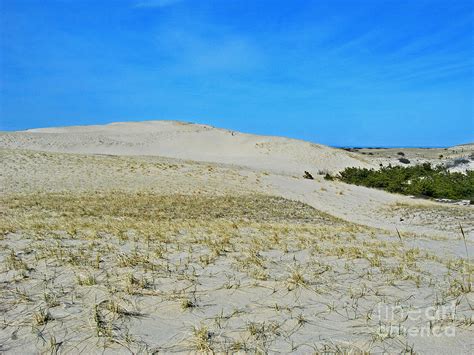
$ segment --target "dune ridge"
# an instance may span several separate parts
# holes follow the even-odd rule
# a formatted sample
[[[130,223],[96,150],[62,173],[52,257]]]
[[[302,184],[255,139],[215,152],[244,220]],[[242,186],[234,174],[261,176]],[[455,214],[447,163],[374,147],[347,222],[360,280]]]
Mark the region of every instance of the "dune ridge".
[[[122,122],[105,125],[31,129],[24,131],[0,134],[0,148],[17,148],[56,152],[96,154],[157,156],[237,165],[287,174],[297,173],[317,167],[322,170],[334,172],[349,166],[372,167],[370,163],[348,152],[322,145],[281,137],[252,135],[213,127],[207,125],[193,124],[171,121],[146,121],[142,122]]]

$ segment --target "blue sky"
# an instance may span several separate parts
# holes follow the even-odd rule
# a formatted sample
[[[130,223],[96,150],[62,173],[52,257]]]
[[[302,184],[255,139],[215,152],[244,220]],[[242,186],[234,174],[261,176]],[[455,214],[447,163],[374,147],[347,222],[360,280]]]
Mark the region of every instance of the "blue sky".
[[[160,119],[191,121],[253,133],[288,136],[336,146],[447,146],[474,140],[474,5],[469,1],[406,0],[382,1],[234,0],[110,0],[106,1],[56,0],[0,0],[0,130],[14,130],[48,126],[107,123],[117,121]]]

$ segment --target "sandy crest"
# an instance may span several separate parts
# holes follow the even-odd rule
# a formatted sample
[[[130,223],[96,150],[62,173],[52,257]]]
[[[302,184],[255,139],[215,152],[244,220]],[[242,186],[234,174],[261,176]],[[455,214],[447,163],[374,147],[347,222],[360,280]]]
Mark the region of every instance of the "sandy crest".
[[[205,125],[189,124],[172,121],[148,121],[144,122],[116,123],[102,126],[86,126],[34,129],[22,132],[4,133],[0,134],[0,148],[17,148],[57,152],[96,154],[157,156],[238,165],[256,169],[288,174],[299,174],[306,170],[321,170],[334,172],[349,166],[371,167],[370,163],[362,158],[347,152],[325,146],[283,137],[259,136],[215,128]]]

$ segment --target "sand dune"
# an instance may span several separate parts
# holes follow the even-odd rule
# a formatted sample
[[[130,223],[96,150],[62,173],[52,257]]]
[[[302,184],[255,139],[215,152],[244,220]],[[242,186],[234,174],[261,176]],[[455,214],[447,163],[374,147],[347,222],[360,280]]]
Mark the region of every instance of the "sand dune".
[[[369,162],[360,157],[347,152],[325,146],[287,138],[266,136],[260,136],[220,129],[205,125],[191,124],[172,121],[147,121],[143,122],[116,123],[100,126],[84,126],[53,128],[33,129],[21,132],[5,133],[0,134],[0,148],[17,148],[56,152],[105,154],[118,155],[136,155],[157,156],[239,165],[256,169],[282,173],[299,174],[306,170],[326,170],[333,173],[348,166],[371,166]]]
[[[474,209],[470,206],[452,206],[324,179],[323,174],[352,166],[374,166],[396,159],[397,150],[364,151],[355,153],[292,139],[250,135],[206,126],[167,121],[156,121],[92,126],[52,128],[0,133],[0,304],[0,353],[146,353],[169,352],[276,353],[468,353],[473,346],[473,266]],[[439,159],[438,151],[406,150],[406,156],[415,161]],[[313,173],[313,180],[303,178],[304,170]]]
[[[383,213],[396,204],[406,204],[431,205],[429,201],[413,200],[409,197],[342,183],[335,183],[322,179],[326,172],[335,173],[349,166],[367,167],[371,168],[394,163],[398,149],[378,149],[370,156],[303,141],[281,137],[252,135],[204,125],[172,121],[145,121],[141,122],[121,122],[102,125],[58,127],[33,129],[24,131],[0,133],[0,148],[74,154],[122,156],[142,160],[146,157],[177,159],[184,166],[193,166],[191,162],[213,163],[213,168],[228,168],[215,175],[214,191],[225,190],[225,186],[230,184],[240,191],[258,191],[304,202],[320,210],[351,222],[392,231],[396,228],[407,233],[416,232],[437,235],[453,229],[458,233],[456,227],[449,226],[441,230],[433,218],[418,224],[399,223],[400,215],[390,216]],[[46,179],[57,179],[55,187],[65,179],[69,181],[77,178],[75,171],[58,171],[54,177],[49,174],[51,169],[57,169],[53,162],[47,160],[44,164],[45,178],[36,183],[38,187],[51,185]],[[419,162],[437,160],[439,152],[432,149],[404,149],[410,158]],[[199,181],[174,176],[168,183],[176,187],[175,192],[187,190],[191,186],[202,188],[209,180]],[[44,170],[40,165],[25,167],[25,185],[31,185],[33,178],[30,172]],[[138,185],[135,181],[149,181],[147,176],[140,176],[121,184],[120,188]],[[87,180],[86,174],[78,174],[84,178],[75,185],[94,186],[97,182]],[[99,180],[105,179],[101,186],[114,185],[110,175],[105,174]],[[251,181],[233,180],[230,176],[252,176]],[[316,179],[309,181],[302,178],[304,171],[309,171]],[[99,165],[95,162],[89,162],[88,170],[95,171]],[[11,176],[11,180],[18,180],[16,162]],[[66,155],[57,158],[69,161]],[[156,177],[163,181],[163,173]],[[159,189],[167,189],[160,184]],[[172,181],[181,181],[177,185]],[[150,188],[146,185],[141,188]]]

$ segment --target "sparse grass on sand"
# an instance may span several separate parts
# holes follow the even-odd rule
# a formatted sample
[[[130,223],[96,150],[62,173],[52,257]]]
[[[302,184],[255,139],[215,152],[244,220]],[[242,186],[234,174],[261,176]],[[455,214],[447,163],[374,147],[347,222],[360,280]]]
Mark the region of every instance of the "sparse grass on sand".
[[[468,257],[452,258],[425,251],[394,235],[348,223],[320,212],[305,204],[276,197],[256,194],[225,196],[195,195],[161,195],[144,192],[111,191],[92,193],[40,193],[4,195],[0,200],[1,321],[0,352],[95,352],[105,350],[128,353],[165,351],[282,352],[414,352],[419,347],[427,347],[426,339],[409,335],[408,329],[444,330],[454,326],[457,335],[453,340],[461,343],[472,336],[473,318],[472,264]],[[438,310],[454,305],[451,312],[435,319],[404,317],[409,312],[431,307]],[[380,315],[380,305],[398,311],[390,320]],[[430,338],[430,343],[440,347],[445,338]]]

